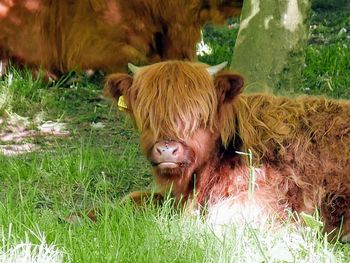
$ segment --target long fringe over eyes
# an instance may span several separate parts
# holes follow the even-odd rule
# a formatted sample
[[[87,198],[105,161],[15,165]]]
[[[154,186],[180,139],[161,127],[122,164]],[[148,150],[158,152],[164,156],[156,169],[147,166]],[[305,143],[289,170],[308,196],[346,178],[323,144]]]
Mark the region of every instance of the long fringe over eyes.
[[[196,64],[192,64],[180,61],[170,63],[165,62],[156,64],[151,67],[141,68],[139,72],[135,75],[134,81],[127,97],[133,102],[128,105],[133,105],[132,111],[137,127],[142,131],[152,133],[154,138],[168,137],[164,139],[176,138],[181,139],[187,136],[191,136],[193,132],[200,128],[204,128],[214,130],[216,122],[218,103],[213,81],[207,71],[203,70],[206,65]]]

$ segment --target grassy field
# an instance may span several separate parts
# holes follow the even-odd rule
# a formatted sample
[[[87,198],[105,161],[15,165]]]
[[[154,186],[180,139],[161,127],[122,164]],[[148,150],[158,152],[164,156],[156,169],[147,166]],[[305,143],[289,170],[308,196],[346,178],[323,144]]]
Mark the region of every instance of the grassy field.
[[[19,262],[19,258],[32,254],[31,262],[272,262],[350,262],[350,246],[337,243],[328,243],[316,220],[305,226],[288,224],[276,226],[241,224],[225,228],[217,228],[200,219],[183,217],[180,212],[175,212],[169,199],[161,210],[150,206],[142,210],[136,210],[131,203],[121,203],[121,198],[131,191],[143,189],[154,189],[148,165],[138,148],[138,137],[129,119],[101,98],[101,84],[84,79],[68,84],[46,86],[40,79],[33,79],[29,72],[13,70],[0,81],[0,190],[0,262]],[[343,12],[330,12],[314,13],[312,21],[312,33],[306,53],[305,80],[300,92],[311,94],[322,94],[337,98],[350,98],[350,17]],[[83,214],[93,207],[98,207],[101,213],[96,224],[83,216],[78,223],[73,224],[66,221],[67,215],[79,212]],[[216,55],[210,58],[211,63],[221,62],[219,56],[230,56],[230,47],[222,45],[224,50],[217,48]],[[215,30],[217,41],[237,34],[231,30],[228,37],[225,29]]]

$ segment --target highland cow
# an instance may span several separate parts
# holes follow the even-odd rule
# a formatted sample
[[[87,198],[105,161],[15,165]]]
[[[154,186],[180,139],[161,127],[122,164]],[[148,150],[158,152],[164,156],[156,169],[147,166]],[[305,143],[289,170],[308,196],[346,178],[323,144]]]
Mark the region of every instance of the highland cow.
[[[225,209],[236,209],[238,204],[245,208],[252,204],[259,208],[258,217],[273,215],[279,219],[287,219],[289,212],[312,214],[317,208],[321,213],[327,232],[342,228],[342,240],[348,240],[350,231],[350,101],[338,101],[315,97],[302,97],[294,99],[265,94],[241,94],[244,82],[240,75],[228,72],[216,74],[220,67],[207,67],[203,64],[177,61],[170,61],[139,68],[133,67],[134,77],[124,74],[113,74],[108,77],[105,88],[105,93],[116,100],[123,94],[130,113],[141,135],[141,148],[151,164],[157,182],[161,190],[170,189],[175,198],[179,200],[191,201],[197,208],[206,207],[208,212],[220,202],[225,202]],[[255,180],[251,200],[249,196],[249,167],[246,156],[239,154],[250,149],[255,159]]]
[[[131,62],[144,64],[171,59],[184,59],[193,60],[195,56],[196,44],[199,40],[201,27],[206,23],[223,23],[229,17],[239,15],[243,0],[176,0],[172,1],[154,0],[145,0],[141,1],[133,0],[76,0],[0,0],[0,65],[7,65],[9,57],[17,65],[25,64],[36,68],[40,66],[44,69],[56,74],[73,70],[102,70],[106,72],[116,72],[125,71],[127,62]]]

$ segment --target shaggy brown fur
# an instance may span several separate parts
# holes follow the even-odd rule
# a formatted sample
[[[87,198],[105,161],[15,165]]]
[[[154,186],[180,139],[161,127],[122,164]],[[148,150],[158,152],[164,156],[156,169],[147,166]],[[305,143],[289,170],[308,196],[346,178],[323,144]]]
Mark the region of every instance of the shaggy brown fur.
[[[109,72],[125,71],[127,61],[140,64],[170,59],[186,59],[193,60],[195,56],[195,47],[200,37],[200,29],[206,22],[223,23],[228,17],[239,15],[243,0],[176,0],[172,1],[154,0],[75,0],[0,0],[0,59],[6,64],[8,58],[12,58],[15,63],[42,67],[56,73],[82,69],[99,69]]]
[[[250,149],[254,152],[256,173],[254,198],[267,214],[271,212],[279,217],[286,218],[289,211],[311,213],[316,209],[320,209],[325,223],[325,231],[337,230],[343,224],[344,234],[350,234],[350,150],[350,102],[329,100],[324,98],[302,97],[295,99],[259,94],[239,95],[244,82],[240,76],[230,73],[219,74],[213,80],[202,65],[193,63],[173,61],[160,63],[140,69],[133,79],[125,74],[115,74],[110,76],[106,84],[106,93],[117,99],[120,94],[125,96],[130,111],[141,133],[141,146],[153,166],[154,173],[161,189],[171,188],[175,198],[193,199],[197,206],[212,206],[225,199],[231,200],[232,204],[248,202],[248,188],[249,168],[245,157],[236,152]]]

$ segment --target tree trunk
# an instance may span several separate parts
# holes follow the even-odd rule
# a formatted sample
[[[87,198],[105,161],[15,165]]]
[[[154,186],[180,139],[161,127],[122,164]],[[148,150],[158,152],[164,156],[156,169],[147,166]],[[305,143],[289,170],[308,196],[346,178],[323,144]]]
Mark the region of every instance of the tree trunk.
[[[295,86],[300,85],[302,70],[304,66],[304,49],[308,35],[308,22],[310,7],[309,0],[271,0],[267,1],[257,0],[245,0],[243,6],[240,27],[234,51],[231,69],[241,74],[245,77],[247,86],[246,87],[246,92],[277,92],[292,93]]]

